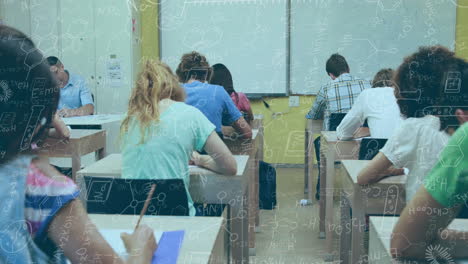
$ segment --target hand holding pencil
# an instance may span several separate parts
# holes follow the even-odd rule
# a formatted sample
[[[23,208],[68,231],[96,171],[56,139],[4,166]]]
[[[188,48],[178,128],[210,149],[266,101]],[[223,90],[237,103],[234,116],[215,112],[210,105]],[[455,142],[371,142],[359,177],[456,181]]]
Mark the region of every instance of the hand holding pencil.
[[[157,243],[154,235],[154,231],[150,227],[146,225],[140,225],[140,222],[148,207],[156,187],[156,184],[153,184],[146,200],[143,208],[141,212],[137,223],[134,231],[132,234],[124,233],[120,234],[129,255],[128,263],[151,263],[153,255],[157,248]]]

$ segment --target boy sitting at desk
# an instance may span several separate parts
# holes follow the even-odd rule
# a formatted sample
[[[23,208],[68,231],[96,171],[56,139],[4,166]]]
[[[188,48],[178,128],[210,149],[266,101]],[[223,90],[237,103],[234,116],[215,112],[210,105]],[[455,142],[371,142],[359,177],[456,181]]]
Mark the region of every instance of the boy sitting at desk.
[[[350,70],[345,58],[341,55],[336,53],[329,58],[326,63],[326,73],[330,76],[331,80],[321,87],[318,93],[315,101],[310,111],[307,113],[306,118],[316,120],[323,118],[324,119],[323,128],[324,131],[328,131],[329,118],[332,113],[347,113],[352,107],[354,102],[358,96],[363,90],[371,87],[370,82],[366,80],[354,77],[350,74]],[[319,163],[320,136],[314,142],[315,149],[317,160]],[[319,174],[316,189],[316,199],[319,200],[320,172]]]
[[[60,89],[60,96],[58,108],[58,113],[60,117],[66,117],[90,115],[94,114],[94,104],[92,95],[85,81],[81,76],[73,74],[64,69],[63,64],[57,57],[51,56],[46,59],[50,65],[50,69],[58,81]]]

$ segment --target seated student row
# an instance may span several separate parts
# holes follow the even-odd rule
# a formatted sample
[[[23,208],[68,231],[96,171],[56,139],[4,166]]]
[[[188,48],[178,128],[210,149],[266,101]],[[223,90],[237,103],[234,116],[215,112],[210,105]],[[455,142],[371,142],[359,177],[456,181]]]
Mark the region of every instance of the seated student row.
[[[400,174],[401,170],[393,170],[392,166],[409,168],[406,190],[408,205],[395,229],[392,241],[395,257],[400,256],[422,258],[427,245],[441,236],[436,231],[427,233],[428,239],[424,240],[424,231],[428,231],[430,222],[437,222],[438,232],[442,231],[460,211],[460,205],[466,202],[468,190],[462,179],[466,176],[466,168],[468,161],[464,153],[468,148],[466,144],[467,125],[466,124],[450,139],[460,124],[468,120],[468,64],[443,47],[436,46],[432,47],[423,47],[417,52],[405,59],[393,79],[396,89],[394,98],[389,94],[386,100],[378,96],[363,101],[373,89],[363,91],[337,129],[337,135],[343,139],[350,139],[355,129],[362,125],[364,118],[371,119],[375,118],[371,113],[375,113],[383,119],[396,115],[396,108],[405,120],[394,119],[391,124],[369,122],[371,132],[387,127],[391,131],[388,142],[380,152],[358,176],[358,183],[363,184],[375,182],[386,176]],[[424,211],[411,216],[410,210],[414,211],[421,205],[439,209],[448,207],[450,214],[439,217]],[[389,107],[376,111],[377,107],[369,110],[370,106],[378,106],[386,103]],[[461,234],[451,235],[452,242],[460,238]],[[426,176],[433,167],[433,171],[426,181]],[[442,185],[446,177],[447,189]],[[452,248],[457,256],[461,253]],[[455,74],[455,79],[451,78],[450,74]],[[447,144],[447,149],[440,153]],[[423,225],[417,226],[420,220]],[[442,175],[443,171],[449,174]]]
[[[34,57],[28,57],[32,65],[37,65],[30,70],[23,64],[18,64],[26,54],[21,47],[28,45],[28,50],[35,49],[32,41],[19,31],[5,26],[0,26],[2,57],[2,68],[14,68],[21,69],[15,74],[7,74],[3,71],[3,79],[12,83],[19,81],[28,83],[27,89],[23,91],[11,84],[12,94],[7,103],[1,105],[2,114],[14,113],[12,122],[16,130],[2,130],[0,145],[1,150],[0,171],[5,189],[12,184],[19,187],[15,193],[4,191],[2,201],[11,205],[0,222],[1,230],[11,230],[2,234],[2,241],[8,243],[13,242],[18,231],[21,238],[16,245],[28,245],[9,252],[1,251],[0,259],[9,259],[16,263],[45,262],[65,256],[73,262],[84,261],[76,250],[86,244],[87,257],[93,259],[99,256],[103,263],[121,263],[122,261],[104,240],[89,219],[78,199],[79,191],[73,182],[60,174],[48,164],[47,158],[36,156],[32,147],[46,135],[47,128],[52,124],[58,128],[59,134],[65,134],[63,122],[58,121],[56,112],[60,89],[53,89],[53,94],[42,92],[40,97],[31,98],[34,79],[40,78],[45,79],[47,83],[43,88],[62,87],[49,69],[50,65],[44,63],[42,55],[37,51]],[[159,175],[163,177],[179,177],[187,181],[189,158],[195,163],[225,174],[235,174],[236,166],[233,156],[215,132],[215,127],[197,108],[181,103],[186,95],[177,80],[168,67],[160,62],[147,61],[132,94],[129,104],[129,111],[122,125],[122,137],[125,161],[124,168],[129,177],[140,177]],[[126,234],[122,236],[132,257],[128,259],[129,263],[148,263],[156,246],[153,234],[147,226],[141,226],[131,235]],[[60,231],[71,218],[73,222],[68,243],[60,242]],[[18,225],[20,231],[8,227],[13,219],[32,226],[32,230]],[[206,150],[213,158],[207,155],[200,155],[192,150]],[[135,164],[145,164],[138,170],[128,170]],[[50,207],[39,206],[45,200],[49,201]],[[35,117],[32,124],[28,122],[28,116]],[[193,206],[190,205],[190,215],[194,214]],[[242,125],[243,132],[250,127]],[[32,133],[28,134],[28,127],[32,127]],[[156,169],[156,160],[161,162]]]

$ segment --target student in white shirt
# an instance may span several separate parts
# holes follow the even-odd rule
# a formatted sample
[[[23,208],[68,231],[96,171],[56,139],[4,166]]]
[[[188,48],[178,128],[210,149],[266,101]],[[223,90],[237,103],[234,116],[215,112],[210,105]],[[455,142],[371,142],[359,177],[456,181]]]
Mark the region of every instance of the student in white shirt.
[[[402,115],[407,118],[394,132],[380,152],[358,176],[358,184],[365,184],[376,182],[388,175],[395,175],[392,171],[392,166],[409,169],[406,186],[406,200],[409,201],[414,195],[419,187],[424,184],[426,175],[436,163],[442,150],[447,143],[451,135],[459,125],[454,113],[456,108],[468,108],[468,69],[467,62],[460,58],[455,57],[454,53],[441,46],[434,46],[430,47],[421,47],[419,51],[404,59],[395,76],[395,86],[399,88],[394,91]]]
[[[337,128],[337,137],[341,140],[348,140],[353,139],[353,135],[363,124],[367,118],[371,137],[376,138],[382,138],[386,139],[390,137],[395,129],[399,126],[402,120],[394,93],[393,82],[393,69],[381,69],[375,76],[372,83],[373,89],[366,89],[361,92],[357,98],[351,109],[346,115]]]

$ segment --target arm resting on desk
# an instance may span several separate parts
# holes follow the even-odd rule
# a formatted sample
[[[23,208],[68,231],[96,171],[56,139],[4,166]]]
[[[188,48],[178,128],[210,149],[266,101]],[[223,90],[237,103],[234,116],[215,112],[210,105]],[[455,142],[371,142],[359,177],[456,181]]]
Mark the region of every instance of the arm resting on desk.
[[[236,161],[234,157],[230,151],[224,143],[219,137],[216,132],[213,131],[208,138],[205,144],[204,148],[208,155],[201,155],[195,152],[192,157],[193,162],[197,165],[225,175],[236,175],[237,171],[237,165]]]
[[[393,231],[391,241],[391,251],[394,258],[427,259],[426,251],[429,245],[436,247],[440,245],[442,250],[447,250],[448,256],[455,258],[464,258],[468,256],[466,249],[468,242],[468,232],[457,232],[445,229],[460,211],[460,207],[448,208],[440,204],[429,194],[423,185],[418,191],[415,196],[405,208],[402,213]]]
[[[251,139],[252,137],[252,130],[250,126],[244,118],[245,117],[241,117],[233,123],[232,126],[243,138],[247,139]]]
[[[379,152],[369,163],[359,174],[357,178],[357,183],[361,185],[373,183],[377,182],[386,176],[404,175],[403,169],[394,168],[389,160],[383,153]]]

